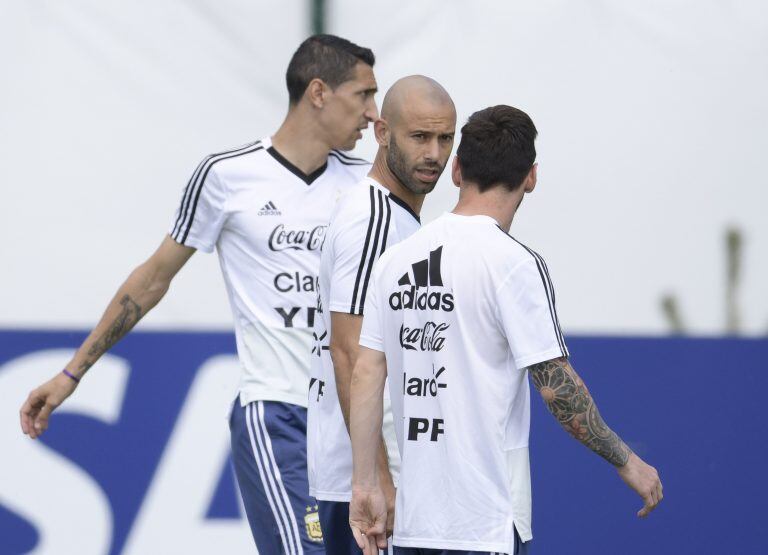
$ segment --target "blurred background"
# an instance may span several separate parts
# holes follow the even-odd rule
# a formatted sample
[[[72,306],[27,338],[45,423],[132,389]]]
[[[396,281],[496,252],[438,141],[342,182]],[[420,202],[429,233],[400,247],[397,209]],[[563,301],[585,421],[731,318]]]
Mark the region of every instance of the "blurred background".
[[[166,298],[90,373],[76,395],[61,408],[42,442],[30,442],[18,430],[18,409],[28,391],[60,369],[99,317],[120,283],[163,239],[190,173],[205,155],[272,134],[288,109],[283,73],[294,50],[311,32],[332,32],[375,50],[380,95],[401,76],[419,72],[439,80],[454,97],[461,125],[474,110],[505,102],[529,112],[538,128],[539,185],[518,214],[511,233],[545,256],[557,289],[558,312],[577,367],[594,392],[606,420],[661,472],[667,498],[648,521],[634,519],[639,503],[603,462],[567,438],[537,401],[533,403],[534,550],[540,553],[765,553],[764,502],[768,480],[759,470],[768,452],[762,393],[768,386],[768,163],[768,4],[758,0],[539,1],[369,0],[212,1],[0,0],[0,384],[0,554],[254,553],[229,470],[226,411],[238,378],[229,307],[215,256],[199,254],[183,269]],[[424,206],[424,222],[453,207],[458,194],[446,172]],[[376,147],[369,129],[355,154],[372,160]]]

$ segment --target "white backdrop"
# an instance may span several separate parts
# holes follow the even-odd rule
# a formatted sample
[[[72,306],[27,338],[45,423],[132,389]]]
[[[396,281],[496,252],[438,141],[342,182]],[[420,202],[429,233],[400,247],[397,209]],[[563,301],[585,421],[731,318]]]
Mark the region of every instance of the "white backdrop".
[[[761,155],[768,147],[768,5],[761,1],[669,0],[597,2],[550,0],[503,2],[329,0],[328,30],[375,49],[380,89],[384,90],[401,75],[420,72],[438,78],[454,96],[463,122],[473,110],[501,102],[528,110],[539,128],[539,187],[524,203],[512,233],[545,255],[557,286],[560,317],[566,333],[664,333],[667,329],[658,304],[663,292],[677,293],[688,328],[700,334],[723,330],[724,228],[736,224],[745,233],[745,277],[739,298],[747,333],[768,332],[768,220],[768,171]],[[0,327],[87,327],[93,324],[121,282],[161,241],[190,172],[204,155],[272,133],[281,122],[287,103],[283,74],[291,54],[309,28],[308,1],[224,1],[0,0],[0,263]],[[146,328],[229,328],[231,317],[215,257],[198,254],[181,273],[166,298],[141,324]],[[446,174],[425,206],[425,221],[452,207],[457,195]],[[372,157],[374,145],[369,133],[357,151]]]

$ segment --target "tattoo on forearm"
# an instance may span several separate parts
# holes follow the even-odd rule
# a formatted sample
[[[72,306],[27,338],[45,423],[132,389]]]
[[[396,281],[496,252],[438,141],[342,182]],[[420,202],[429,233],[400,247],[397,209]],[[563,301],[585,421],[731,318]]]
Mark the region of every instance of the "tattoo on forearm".
[[[121,298],[120,303],[122,310],[110,325],[108,329],[93,343],[87,352],[88,358],[77,367],[83,373],[87,372],[90,367],[94,364],[99,357],[103,354],[125,335],[138,321],[142,315],[140,306],[127,294]]]
[[[609,428],[603,420],[586,386],[565,358],[559,358],[530,366],[528,369],[535,386],[546,403],[549,410],[566,430],[575,438],[615,466],[623,466],[627,461],[631,452],[621,439]]]

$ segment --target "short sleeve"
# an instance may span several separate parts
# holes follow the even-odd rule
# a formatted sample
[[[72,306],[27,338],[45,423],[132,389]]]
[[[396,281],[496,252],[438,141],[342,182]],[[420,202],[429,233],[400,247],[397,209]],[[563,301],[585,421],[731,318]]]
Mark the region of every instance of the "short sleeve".
[[[376,262],[385,249],[389,231],[390,219],[390,208],[388,200],[382,192],[371,187],[370,192],[371,211],[362,217],[355,217],[345,221],[343,212],[336,219],[342,226],[333,234],[331,250],[333,258],[333,269],[329,280],[330,288],[328,306],[331,311],[362,315],[365,309],[370,289],[370,280]]]
[[[379,281],[375,271],[371,281],[365,308],[359,343],[362,346],[379,351],[384,351],[383,333],[382,332],[384,325],[383,318],[384,314],[380,309],[380,292],[377,284]]]
[[[497,290],[497,319],[507,339],[516,367],[520,369],[554,358],[569,356],[560,327],[555,307],[554,288],[544,261],[537,254],[522,262],[510,271]]]
[[[221,231],[225,218],[224,206],[226,198],[226,192],[209,159],[207,157],[198,167],[185,188],[180,202],[177,208],[169,234],[177,243],[195,248],[207,252],[212,252]]]

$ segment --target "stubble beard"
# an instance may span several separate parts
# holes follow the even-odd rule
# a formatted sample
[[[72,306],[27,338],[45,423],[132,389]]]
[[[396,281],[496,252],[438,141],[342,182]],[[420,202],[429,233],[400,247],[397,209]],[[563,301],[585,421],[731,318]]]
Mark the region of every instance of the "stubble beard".
[[[413,171],[409,172],[405,155],[398,146],[393,135],[387,150],[386,162],[389,169],[406,189],[415,194],[423,195],[432,191],[436,185],[437,181],[431,184],[425,184],[418,181],[412,177]]]

